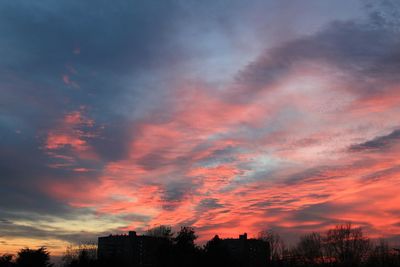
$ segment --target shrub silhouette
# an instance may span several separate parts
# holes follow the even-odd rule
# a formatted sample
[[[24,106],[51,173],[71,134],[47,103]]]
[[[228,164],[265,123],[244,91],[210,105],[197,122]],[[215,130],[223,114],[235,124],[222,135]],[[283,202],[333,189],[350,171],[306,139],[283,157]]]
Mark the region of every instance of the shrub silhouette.
[[[13,260],[13,255],[9,254],[4,254],[0,256],[0,267],[10,267],[14,266],[14,264],[12,260]]]
[[[17,255],[16,262],[16,266],[19,267],[50,267],[54,265],[50,263],[50,254],[45,247],[41,247],[41,248],[35,250],[33,249],[25,248],[20,250]]]

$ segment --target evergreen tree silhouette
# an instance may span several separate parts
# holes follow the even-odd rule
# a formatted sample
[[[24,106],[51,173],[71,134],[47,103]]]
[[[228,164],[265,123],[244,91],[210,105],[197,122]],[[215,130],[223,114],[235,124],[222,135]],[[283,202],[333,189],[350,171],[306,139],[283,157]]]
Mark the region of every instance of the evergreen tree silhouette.
[[[33,249],[25,248],[20,250],[17,255],[16,262],[16,266],[19,267],[51,267],[54,265],[50,263],[50,254],[45,247],[41,247],[41,248],[35,250]]]

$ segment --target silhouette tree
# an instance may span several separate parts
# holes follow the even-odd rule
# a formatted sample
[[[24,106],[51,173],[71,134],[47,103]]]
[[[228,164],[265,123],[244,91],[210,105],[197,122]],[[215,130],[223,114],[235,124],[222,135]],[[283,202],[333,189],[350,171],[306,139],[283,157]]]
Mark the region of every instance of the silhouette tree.
[[[270,260],[275,266],[277,262],[282,261],[284,255],[286,251],[286,247],[284,243],[279,234],[274,232],[271,230],[264,230],[258,233],[258,239],[262,240],[268,243],[269,245],[269,250]]]
[[[316,265],[324,262],[324,258],[323,243],[322,236],[318,233],[313,233],[302,236],[295,250],[295,253],[299,260],[301,260],[303,265]]]
[[[194,242],[197,238],[194,228],[184,226],[186,227],[181,227],[180,231],[179,231],[174,239],[174,257],[176,261],[176,266],[186,267],[189,266],[195,266],[199,263],[200,255],[200,251],[196,246]]]
[[[16,262],[16,266],[19,267],[49,267],[53,266],[50,262],[50,254],[45,247],[41,247],[41,248],[35,250],[33,249],[25,248],[20,250],[17,255]]]
[[[170,226],[161,225],[159,226],[148,229],[145,233],[146,236],[150,236],[155,237],[165,238],[169,240],[172,240],[173,234],[172,230]]]
[[[335,259],[339,265],[346,266],[358,266],[364,260],[368,253],[370,249],[370,240],[364,236],[361,228],[353,228],[350,222],[346,224],[338,225],[333,229],[328,230],[326,234],[325,241],[325,247],[327,255]]]
[[[189,227],[185,226],[180,228],[182,229],[178,232],[176,237],[175,238],[176,245],[177,247],[181,247],[186,249],[191,250],[195,248],[195,243],[194,243],[197,238],[195,231],[193,227]]]
[[[65,267],[88,267],[95,266],[97,263],[97,247],[95,244],[91,243],[86,243],[88,244],[82,244],[76,247],[72,246],[68,246],[66,251],[63,256],[62,261],[62,266]]]
[[[395,250],[391,250],[388,243],[385,240],[381,239],[374,247],[371,251],[366,266],[371,267],[382,267],[389,266],[393,267],[396,266],[400,266],[400,253]]]
[[[9,254],[4,254],[0,256],[0,267],[10,267],[14,266],[14,264],[12,260],[13,260],[13,255]]]

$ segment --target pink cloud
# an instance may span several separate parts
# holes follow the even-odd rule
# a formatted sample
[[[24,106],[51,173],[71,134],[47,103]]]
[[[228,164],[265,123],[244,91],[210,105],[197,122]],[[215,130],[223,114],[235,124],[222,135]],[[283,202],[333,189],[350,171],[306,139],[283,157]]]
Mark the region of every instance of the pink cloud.
[[[261,228],[278,227],[283,231],[305,232],[309,230],[323,230],[340,221],[351,220],[362,226],[367,225],[373,235],[397,234],[399,230],[396,225],[395,204],[399,201],[393,185],[398,183],[398,170],[378,180],[365,178],[397,166],[397,145],[384,154],[364,153],[356,156],[348,149],[352,144],[370,139],[395,126],[398,122],[391,120],[397,109],[392,93],[375,99],[359,98],[345,90],[331,93],[332,79],[314,71],[294,73],[275,85],[275,90],[265,90],[258,92],[258,98],[250,102],[236,103],[206,88],[174,91],[180,100],[170,112],[168,120],[153,120],[160,114],[156,112],[132,124],[132,138],[128,142],[129,152],[126,158],[106,164],[94,181],[86,184],[78,180],[66,183],[52,182],[48,189],[49,193],[77,208],[88,207],[103,215],[138,213],[148,216],[149,220],[145,222],[134,221],[122,229],[139,228],[160,224],[181,225],[189,222],[199,229],[199,233],[205,241],[216,233],[226,237],[245,231],[254,236]],[[80,126],[93,127],[94,121],[87,119],[80,111],[67,114],[58,128],[49,133],[46,146],[49,151],[69,146],[79,155],[91,149],[86,140],[92,135],[80,130]],[[327,210],[318,210],[325,205],[330,205]],[[373,105],[380,106],[370,114]],[[206,202],[214,198],[216,202]]]
[[[55,127],[47,133],[47,135],[44,147],[50,156],[58,160],[65,162],[72,162],[78,158],[96,160],[97,156],[91,147],[88,143],[88,140],[97,136],[96,132],[93,129],[94,121],[88,118],[84,114],[84,108],[79,109],[81,110],[71,112],[67,114],[59,121]],[[85,168],[79,168],[78,166],[77,170],[81,171]],[[68,151],[60,151],[65,148]]]
[[[62,76],[63,82],[67,85],[69,85],[71,83],[69,75],[65,74]]]

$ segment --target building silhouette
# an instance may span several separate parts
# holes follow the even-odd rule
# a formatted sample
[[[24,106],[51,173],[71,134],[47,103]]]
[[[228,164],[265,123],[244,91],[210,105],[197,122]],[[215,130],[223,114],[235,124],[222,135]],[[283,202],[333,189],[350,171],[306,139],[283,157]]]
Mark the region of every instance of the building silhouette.
[[[128,235],[112,235],[98,238],[98,260],[107,266],[136,267],[178,266],[175,264],[179,262],[178,255],[183,256],[177,252],[178,247],[174,248],[174,244],[169,239],[161,237],[141,235],[137,235],[135,231],[130,231]],[[246,233],[236,238],[231,238],[221,239],[217,236],[212,240],[216,244],[207,251],[203,255],[202,261],[206,262],[205,266],[216,266],[227,265],[236,267],[264,267],[269,265],[269,247],[267,242],[256,239],[248,239]]]
[[[267,242],[257,239],[248,239],[246,233],[241,235],[237,239],[233,238],[221,239],[221,245],[223,249],[227,252],[227,256],[234,262],[236,266],[250,267],[267,266],[269,259],[269,245]]]
[[[100,262],[112,264],[118,266],[140,267],[149,266],[159,266],[158,261],[162,260],[160,253],[162,253],[164,248],[168,246],[168,240],[164,238],[151,236],[137,235],[135,231],[130,231],[128,235],[112,235],[98,238],[98,258]]]

